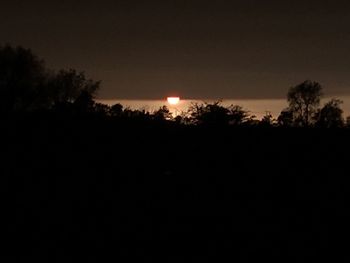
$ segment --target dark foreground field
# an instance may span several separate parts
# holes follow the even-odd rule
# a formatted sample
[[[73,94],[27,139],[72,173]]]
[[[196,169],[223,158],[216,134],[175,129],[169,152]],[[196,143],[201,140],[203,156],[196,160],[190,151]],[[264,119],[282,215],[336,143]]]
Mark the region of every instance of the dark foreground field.
[[[280,262],[349,262],[348,243],[350,223],[348,215],[350,147],[350,130],[284,129],[228,129],[121,123],[98,120],[49,121],[20,120],[1,123],[1,180],[2,240],[6,242],[2,256],[7,260],[21,259],[48,262],[110,262],[127,262],[135,259],[139,262],[259,262],[264,260]]]

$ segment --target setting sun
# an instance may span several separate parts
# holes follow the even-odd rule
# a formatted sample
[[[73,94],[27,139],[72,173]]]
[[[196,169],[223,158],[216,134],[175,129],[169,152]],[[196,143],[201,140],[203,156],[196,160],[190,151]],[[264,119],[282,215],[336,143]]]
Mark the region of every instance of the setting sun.
[[[179,103],[180,99],[179,97],[168,97],[167,100],[170,105],[177,105]]]

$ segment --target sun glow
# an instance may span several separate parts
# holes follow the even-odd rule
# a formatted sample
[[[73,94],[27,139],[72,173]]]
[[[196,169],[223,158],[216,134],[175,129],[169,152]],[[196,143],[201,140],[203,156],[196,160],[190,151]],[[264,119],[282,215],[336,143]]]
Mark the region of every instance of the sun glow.
[[[180,98],[178,97],[168,97],[167,100],[170,105],[176,105],[180,102]]]

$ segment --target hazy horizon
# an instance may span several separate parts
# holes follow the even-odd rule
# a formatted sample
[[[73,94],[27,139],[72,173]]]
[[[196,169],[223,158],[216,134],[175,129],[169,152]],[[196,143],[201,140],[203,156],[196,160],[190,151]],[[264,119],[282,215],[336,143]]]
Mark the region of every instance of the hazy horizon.
[[[119,103],[126,107],[133,109],[143,109],[150,112],[154,111],[158,109],[162,106],[166,105],[173,114],[182,112],[187,110],[191,103],[201,103],[206,102],[211,103],[219,99],[181,99],[178,105],[171,105],[167,102],[166,98],[163,99],[156,99],[152,100],[142,99],[97,99],[98,102],[106,104],[110,106]],[[257,119],[261,119],[267,112],[271,113],[273,117],[277,118],[281,111],[289,105],[286,98],[282,99],[226,99],[220,100],[223,106],[238,105],[243,107],[243,109],[249,111],[250,115],[255,115]],[[341,108],[343,109],[344,113],[344,118],[350,115],[350,96],[325,96],[321,101],[320,107],[321,106],[330,99],[335,98],[342,100]]]

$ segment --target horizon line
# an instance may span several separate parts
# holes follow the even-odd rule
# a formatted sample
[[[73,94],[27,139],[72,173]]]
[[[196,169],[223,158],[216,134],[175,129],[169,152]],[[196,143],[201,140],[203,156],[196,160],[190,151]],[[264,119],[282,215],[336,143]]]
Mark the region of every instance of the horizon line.
[[[225,101],[230,100],[249,101],[256,101],[277,100],[287,100],[287,97],[279,98],[191,98],[183,97],[179,96],[180,100],[184,100],[186,101],[190,100],[201,101]],[[102,101],[114,101],[118,100],[123,101],[162,101],[162,100],[166,101],[168,97],[163,97],[165,98],[95,98],[95,100]],[[343,98],[345,97],[350,98],[350,94],[348,95],[340,95],[324,96],[320,99],[339,98]]]

